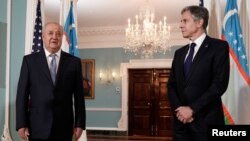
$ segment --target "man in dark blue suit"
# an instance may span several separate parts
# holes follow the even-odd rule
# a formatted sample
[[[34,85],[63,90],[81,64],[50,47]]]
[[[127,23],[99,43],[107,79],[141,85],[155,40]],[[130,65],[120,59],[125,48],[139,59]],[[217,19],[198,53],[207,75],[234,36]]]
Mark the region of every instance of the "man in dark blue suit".
[[[207,141],[208,134],[207,130],[209,125],[215,125],[213,124],[221,125],[225,124],[221,97],[228,87],[229,75],[229,47],[227,42],[207,36],[205,31],[208,24],[209,14],[207,8],[196,6],[188,6],[183,9],[181,13],[182,15],[180,23],[180,28],[184,38],[188,38],[190,40],[190,44],[186,45],[180,49],[176,50],[173,61],[171,74],[168,83],[168,95],[173,113],[173,141]]]
[[[25,141],[29,135],[29,141],[71,141],[73,135],[76,140],[81,136],[82,132],[85,128],[85,106],[83,88],[81,63],[80,59],[61,50],[63,32],[63,28],[57,23],[50,22],[45,25],[42,35],[44,45],[44,49],[40,52],[24,56],[21,69],[16,98],[16,128],[21,138]]]

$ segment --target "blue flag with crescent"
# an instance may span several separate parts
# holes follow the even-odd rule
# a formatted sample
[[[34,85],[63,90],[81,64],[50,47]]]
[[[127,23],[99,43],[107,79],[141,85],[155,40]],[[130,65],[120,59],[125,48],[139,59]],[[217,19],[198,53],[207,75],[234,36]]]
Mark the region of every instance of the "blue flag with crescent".
[[[64,27],[64,31],[65,31],[67,36],[66,38],[67,42],[69,45],[69,53],[75,56],[79,57],[79,52],[77,46],[78,42],[77,39],[76,30],[74,18],[73,9],[73,2],[71,2],[70,10],[69,11]]]
[[[248,65],[246,51],[245,46],[243,41],[243,37],[238,13],[237,2],[236,0],[227,0],[227,5],[225,11],[225,16],[223,22],[223,30],[222,32],[224,37],[229,44],[230,46],[230,54],[231,54],[239,69],[241,73],[248,83],[249,84],[250,84],[249,77],[249,67]]]
[[[225,14],[222,27],[222,39],[226,40],[229,44],[230,60],[230,75],[228,88],[226,92],[222,98],[224,106],[224,112],[226,124],[249,124],[250,122],[249,115],[250,117],[250,109],[249,111],[250,103],[250,86],[249,67],[248,65],[246,51],[239,19],[237,4],[237,0],[227,0],[227,4],[225,10]]]

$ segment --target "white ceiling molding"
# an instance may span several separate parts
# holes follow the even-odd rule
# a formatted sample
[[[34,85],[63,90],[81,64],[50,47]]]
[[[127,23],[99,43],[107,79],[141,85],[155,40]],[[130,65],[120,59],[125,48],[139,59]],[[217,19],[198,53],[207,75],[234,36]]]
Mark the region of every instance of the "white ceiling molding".
[[[98,26],[98,27],[79,28],[78,31],[78,46],[80,49],[97,48],[119,48],[124,46],[125,44],[125,30],[126,26],[116,26],[102,27]],[[180,31],[178,22],[175,24],[171,24],[171,42],[172,46],[179,46],[184,45],[188,43],[188,40],[182,37],[181,31]]]

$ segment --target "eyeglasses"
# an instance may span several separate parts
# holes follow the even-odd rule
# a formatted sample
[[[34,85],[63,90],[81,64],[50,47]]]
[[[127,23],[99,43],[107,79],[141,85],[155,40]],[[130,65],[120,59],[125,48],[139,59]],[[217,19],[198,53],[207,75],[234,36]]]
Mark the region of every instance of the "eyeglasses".
[[[62,33],[60,32],[51,32],[53,31],[45,33],[50,37],[56,36],[57,37],[62,37]]]

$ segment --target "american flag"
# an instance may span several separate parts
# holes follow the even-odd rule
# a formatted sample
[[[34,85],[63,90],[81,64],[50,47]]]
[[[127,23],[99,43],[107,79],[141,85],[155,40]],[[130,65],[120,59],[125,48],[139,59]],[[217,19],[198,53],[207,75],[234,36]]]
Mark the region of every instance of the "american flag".
[[[36,11],[36,16],[34,30],[33,40],[32,49],[32,53],[39,52],[43,49],[42,33],[42,22],[41,11],[40,0],[38,0]]]
[[[67,37],[65,38],[67,38],[67,42],[69,45],[69,53],[75,56],[79,57],[79,52],[77,46],[78,42],[77,44],[76,28],[74,19],[73,8],[73,3],[71,0],[71,4],[69,12],[64,26],[64,31]]]
[[[204,6],[203,0],[199,0],[199,6],[203,6],[202,7]]]

